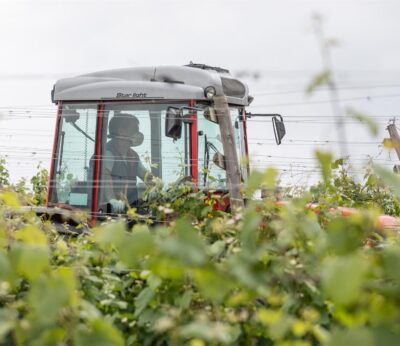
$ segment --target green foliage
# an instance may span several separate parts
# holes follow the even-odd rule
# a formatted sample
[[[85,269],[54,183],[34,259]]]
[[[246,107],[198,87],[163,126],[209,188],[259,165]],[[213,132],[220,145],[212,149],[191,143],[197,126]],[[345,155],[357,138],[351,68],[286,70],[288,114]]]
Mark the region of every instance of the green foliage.
[[[215,211],[211,205],[222,197],[205,196],[186,184],[178,184],[168,191],[156,185],[148,191],[147,202],[153,213],[147,221],[154,225],[138,224],[129,229],[122,220],[112,220],[91,230],[91,234],[67,238],[57,233],[50,222],[44,223],[32,214],[9,217],[10,206],[19,206],[23,198],[12,191],[0,191],[0,344],[13,345],[311,345],[396,345],[400,335],[400,238],[397,230],[376,233],[377,206],[397,216],[400,211],[398,200],[391,191],[398,191],[400,183],[391,173],[377,169],[367,171],[364,182],[355,182],[343,168],[343,160],[333,161],[329,153],[318,153],[325,179],[308,194],[288,201],[285,206],[278,206],[273,193],[264,200],[249,201],[244,212],[233,215]],[[260,186],[272,191],[276,189],[276,170],[252,175],[245,193],[249,197]],[[329,210],[340,205],[363,208],[358,214],[345,218]],[[318,214],[305,208],[312,199],[319,202]]]
[[[44,168],[42,168],[40,162],[37,167],[38,171],[30,180],[31,185],[32,183],[32,188],[31,190],[27,184],[26,178],[23,177],[16,183],[11,184],[9,177],[9,173],[7,168],[5,159],[0,158],[0,187],[5,191],[11,192],[13,191],[18,194],[18,198],[16,198],[18,206],[21,204],[28,205],[36,205],[41,206],[45,205],[46,201],[47,192],[48,176],[48,171]],[[15,203],[12,203],[13,206],[17,206]]]
[[[383,214],[400,216],[400,182],[398,177],[391,172],[381,167],[371,164],[367,166],[364,176],[362,180],[356,180],[345,168],[346,164],[343,159],[332,162],[332,156],[318,154],[324,181],[310,188],[313,201],[325,207],[334,207],[343,206],[355,208],[372,209],[380,210]]]
[[[328,298],[332,299],[338,306],[343,305],[349,305],[356,301],[361,291],[367,269],[366,267],[366,263],[360,255],[351,255],[349,256],[344,256],[336,258],[328,258],[324,264],[323,269],[323,286]]]
[[[332,161],[333,157],[331,153],[329,152],[316,151],[316,157],[319,162],[321,169],[322,177],[324,181],[324,183],[328,185],[330,182],[332,171]]]
[[[6,161],[5,159],[0,157],[0,187],[10,185],[9,178],[9,174],[8,170],[6,166]]]
[[[47,169],[41,167],[41,166],[40,162],[37,167],[37,173],[32,177],[30,181],[32,185],[32,189],[34,194],[34,204],[37,205],[45,205],[46,201],[47,191],[48,177],[48,173]]]
[[[308,94],[312,94],[317,88],[324,85],[328,85],[331,79],[331,71],[327,70],[326,70],[322,72],[313,77],[312,81],[309,84],[306,89],[306,93]]]

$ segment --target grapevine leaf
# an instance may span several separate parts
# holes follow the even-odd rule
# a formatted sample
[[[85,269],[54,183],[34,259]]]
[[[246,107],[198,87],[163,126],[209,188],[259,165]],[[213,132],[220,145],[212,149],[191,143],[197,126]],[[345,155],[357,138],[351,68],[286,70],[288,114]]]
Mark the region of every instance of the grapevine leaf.
[[[143,290],[140,293],[136,299],[135,304],[135,316],[138,317],[147,306],[154,296],[154,291],[150,288],[148,287]]]
[[[160,243],[160,247],[163,252],[169,256],[178,258],[186,264],[196,266],[203,265],[206,259],[206,250],[204,241],[201,238],[188,220],[181,219],[183,220],[178,220],[175,226],[176,233],[176,237],[170,237],[164,240]]]
[[[358,121],[362,124],[366,125],[366,126],[371,134],[371,135],[376,136],[378,135],[379,131],[379,127],[377,123],[370,117],[354,109],[350,108],[348,109],[347,110],[347,114],[349,117],[354,119]]]
[[[332,161],[333,157],[331,153],[327,152],[320,151],[316,151],[315,155],[320,164],[322,176],[325,183],[325,184],[329,185],[330,184],[330,180],[332,173]]]
[[[112,325],[108,322],[103,319],[96,319],[89,322],[89,326],[80,325],[74,332],[73,338],[74,342],[73,344],[77,346],[85,346],[89,345],[104,346],[124,346],[124,341],[120,332]]]
[[[308,94],[312,94],[317,88],[323,85],[327,85],[330,80],[331,76],[331,72],[328,70],[326,70],[318,74],[313,78],[309,84],[306,89],[306,93]]]
[[[210,270],[205,270],[195,270],[194,275],[197,284],[200,290],[205,297],[214,301],[221,301],[229,292],[234,286],[232,282],[226,277],[220,273],[215,272]]]
[[[326,293],[336,304],[343,305],[347,305],[356,301],[359,296],[360,291],[364,282],[366,273],[368,268],[367,265],[363,259],[356,255],[350,255],[350,256],[334,258],[328,258],[325,262],[322,270],[323,276],[323,285]]]

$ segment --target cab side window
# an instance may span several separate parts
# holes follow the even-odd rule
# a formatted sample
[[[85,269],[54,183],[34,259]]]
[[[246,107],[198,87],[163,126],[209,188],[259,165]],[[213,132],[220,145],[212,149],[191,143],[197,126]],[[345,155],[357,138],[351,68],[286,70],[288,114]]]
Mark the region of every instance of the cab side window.
[[[51,202],[65,204],[85,209],[90,209],[92,200],[92,185],[93,177],[90,168],[90,161],[94,154],[95,148],[97,109],[97,105],[73,104],[64,104],[61,113],[61,119],[58,136],[58,143],[56,155],[56,165],[55,169],[56,181],[56,187],[53,191]]]

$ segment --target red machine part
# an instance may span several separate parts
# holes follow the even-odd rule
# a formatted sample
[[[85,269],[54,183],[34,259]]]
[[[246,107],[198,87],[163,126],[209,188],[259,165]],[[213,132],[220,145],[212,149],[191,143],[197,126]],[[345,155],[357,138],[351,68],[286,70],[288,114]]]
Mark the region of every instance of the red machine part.
[[[191,166],[191,171],[193,179],[193,181],[197,186],[198,182],[198,150],[197,121],[197,115],[194,111],[191,117],[192,121],[191,130],[191,135],[192,139],[191,144],[191,160],[190,158]],[[189,107],[195,107],[196,105],[196,100],[190,100],[189,103]]]
[[[93,198],[93,202],[92,211],[94,216],[96,215],[98,208],[99,186],[100,175],[101,165],[101,160],[100,160],[102,153],[101,154],[102,148],[101,142],[100,140],[103,129],[104,111],[104,104],[100,104],[98,109],[99,119],[97,123],[97,128],[96,130],[97,134],[96,138],[97,138],[95,153],[95,166],[94,173]],[[96,221],[96,217],[91,218],[95,225]]]
[[[61,114],[61,102],[58,102],[57,114],[56,119],[56,124],[55,128],[53,144],[51,165],[49,174],[48,179],[48,186],[47,190],[48,192],[46,198],[46,208],[48,208],[49,199],[52,192],[51,180],[53,176],[55,159],[55,154],[57,143],[57,135],[59,130],[59,126]]]
[[[378,218],[376,227],[380,230],[391,229],[400,229],[400,219],[392,216],[386,215],[380,215]],[[331,213],[338,213],[344,217],[348,217],[353,215],[357,215],[360,211],[354,208],[342,207],[335,208],[330,208],[329,211]],[[314,203],[306,204],[307,209],[315,211],[318,214],[320,214],[320,206]],[[284,206],[289,203],[286,201],[278,201],[277,204],[279,206]]]

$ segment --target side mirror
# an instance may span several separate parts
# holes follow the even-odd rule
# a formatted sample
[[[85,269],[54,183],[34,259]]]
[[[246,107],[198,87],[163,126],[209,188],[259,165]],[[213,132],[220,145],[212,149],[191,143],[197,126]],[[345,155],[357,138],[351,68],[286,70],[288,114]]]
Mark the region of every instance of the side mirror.
[[[285,136],[286,132],[284,123],[282,118],[281,116],[279,120],[278,117],[274,116],[272,119],[273,126],[274,132],[275,137],[277,145],[280,145],[283,137]]]
[[[204,118],[212,122],[217,123],[218,123],[218,118],[215,109],[211,107],[206,107],[204,110]]]
[[[272,117],[272,121],[273,125],[274,133],[277,145],[280,145],[283,137],[284,137],[286,133],[285,126],[283,121],[283,117],[279,114],[257,114],[247,113],[246,111],[246,118],[259,117]]]
[[[213,163],[218,167],[224,170],[226,170],[225,156],[219,152],[216,152],[213,157]]]
[[[181,138],[182,128],[182,119],[181,112],[179,108],[172,107],[168,107],[167,110],[165,124],[165,136],[168,137],[172,138],[175,140]]]

